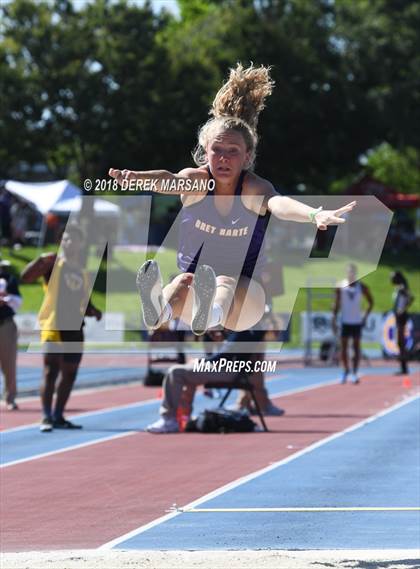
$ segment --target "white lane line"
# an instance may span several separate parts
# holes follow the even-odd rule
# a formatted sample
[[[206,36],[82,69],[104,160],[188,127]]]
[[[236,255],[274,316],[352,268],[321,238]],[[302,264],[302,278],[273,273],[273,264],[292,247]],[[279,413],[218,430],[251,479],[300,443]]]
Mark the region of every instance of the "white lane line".
[[[340,380],[336,379],[333,380],[321,382],[307,386],[304,386],[299,388],[278,392],[273,393],[269,393],[269,397],[274,399],[293,394],[301,393],[312,389],[319,388],[336,384]]]
[[[8,462],[0,465],[0,469],[2,469],[13,466],[33,461],[39,459],[80,449],[86,447],[95,445],[100,443],[118,439],[133,435],[138,433],[140,431],[129,431],[127,432],[105,437],[91,441],[56,450],[38,454],[39,455],[33,455],[29,457]],[[49,436],[48,434],[44,436]]]
[[[73,419],[77,419],[83,417],[88,417],[104,413],[122,410],[137,407],[141,407],[147,404],[160,402],[162,400],[154,398],[156,399],[150,399],[135,403],[112,407],[108,407],[95,411],[72,415],[68,418]],[[289,395],[302,392],[313,389],[334,384],[338,381],[336,378],[335,380],[313,384],[299,388],[269,394],[271,398],[278,398],[284,395]],[[27,424],[21,426],[0,431],[0,440],[4,434],[8,434],[35,427],[39,427],[39,422]],[[285,375],[275,379],[284,379],[291,376]]]
[[[370,507],[288,507],[245,508],[196,508],[192,509],[184,508],[174,508],[174,510],[180,513],[276,513],[303,512],[308,513],[331,512],[385,512],[402,511],[407,512],[416,511],[420,511],[420,507]]]
[[[0,464],[0,469],[9,467],[54,455],[72,451],[81,448],[139,433],[139,431],[131,431],[123,434],[112,435],[91,441],[89,441],[61,449],[54,450],[24,458]],[[69,418],[77,418],[98,415],[110,411],[114,411],[123,410],[131,408],[138,408],[153,403],[160,402],[160,399],[147,400],[142,402],[113,407],[77,415]],[[277,393],[271,395],[272,399],[285,395],[290,395],[319,388],[331,384],[336,383],[336,380],[329,382],[325,382]],[[28,427],[39,426],[39,422],[33,424],[14,428],[0,433],[0,441],[3,434],[23,430]],[[50,436],[50,433],[41,436]]]
[[[311,445],[293,454],[288,457],[229,483],[185,505],[182,509],[192,509],[202,504],[261,476],[269,472],[317,449],[332,441],[337,439],[385,416],[412,402],[420,397],[419,395],[415,395],[400,402],[344,430],[334,434]],[[99,547],[98,550],[109,550],[133,537],[137,536],[175,517],[180,515],[181,512],[175,511],[160,517],[148,523],[106,543]],[[177,508],[176,503],[172,507]]]
[[[111,407],[108,407],[101,409],[73,415],[70,416],[70,419],[77,419],[85,417],[89,417],[104,413],[111,412],[133,408],[140,407],[150,404],[160,402],[160,399],[155,398],[153,399],[148,399],[143,401]],[[0,439],[3,435],[16,432],[35,427],[39,427],[39,421],[34,423],[28,424],[13,428],[4,430],[0,432]]]
[[[92,385],[88,387],[78,386],[73,388],[71,396],[72,396],[72,400],[82,395],[83,395],[105,391],[111,391],[118,390],[129,387],[143,387],[142,383],[137,380],[120,384],[116,384],[100,385],[96,387]],[[36,395],[18,396],[17,403],[25,403],[38,402],[40,399],[40,395],[38,394]],[[0,413],[6,412],[6,405],[0,407]]]
[[[114,439],[130,435],[136,434],[140,431],[129,431],[131,432],[109,436],[64,448],[51,451],[5,463],[0,464],[0,469],[57,454],[59,454],[103,442],[114,440]],[[105,413],[133,408],[139,408],[152,403],[159,403],[161,399],[153,399],[140,402],[117,406],[71,416],[70,418],[88,417],[98,415]],[[308,391],[337,383],[337,379],[326,382],[322,382],[303,387],[270,394],[270,397],[274,399],[284,396],[291,395]],[[0,432],[0,442],[2,435],[40,426],[38,422],[31,424],[18,427]],[[291,376],[283,376],[282,379],[286,378]]]

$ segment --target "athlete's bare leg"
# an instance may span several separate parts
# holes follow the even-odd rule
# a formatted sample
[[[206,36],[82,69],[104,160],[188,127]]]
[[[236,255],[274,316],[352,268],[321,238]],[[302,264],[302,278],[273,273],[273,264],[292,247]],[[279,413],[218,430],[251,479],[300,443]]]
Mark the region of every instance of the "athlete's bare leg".
[[[167,285],[163,288],[163,296],[166,302],[170,304],[172,311],[172,318],[180,318],[182,315],[182,320],[187,323],[191,323],[192,305],[192,293],[190,289],[194,276],[192,273],[185,273],[178,275]]]
[[[361,349],[360,346],[360,337],[358,336],[354,336],[353,339],[353,370],[354,374],[357,374],[359,366],[360,360]]]
[[[348,338],[346,337],[342,337],[341,340],[341,356],[344,369],[344,373],[349,373],[350,371],[348,360]]]
[[[221,307],[223,314],[221,325],[229,329],[238,331],[250,328],[260,320],[264,312],[265,302],[265,294],[262,286],[254,280],[241,276],[238,283],[235,278],[221,275],[216,278],[217,287],[214,302]],[[173,318],[180,318],[190,325],[192,317],[192,294],[191,285],[195,276],[191,273],[184,273],[174,278],[163,290],[163,298],[171,305]]]
[[[233,296],[233,303],[230,301],[232,289],[228,292],[225,291],[230,285],[225,280],[222,286],[218,287],[218,292],[215,299],[215,303],[218,303],[218,293],[221,302],[230,303],[230,308],[222,323],[226,327],[231,330],[240,331],[246,330],[257,324],[264,314],[265,304],[265,293],[263,287],[256,281],[245,276],[241,276],[239,280]]]

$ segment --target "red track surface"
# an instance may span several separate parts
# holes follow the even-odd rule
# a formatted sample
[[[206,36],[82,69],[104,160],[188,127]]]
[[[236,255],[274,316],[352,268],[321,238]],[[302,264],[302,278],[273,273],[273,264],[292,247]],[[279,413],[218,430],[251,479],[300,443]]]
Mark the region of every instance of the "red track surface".
[[[281,404],[288,412],[284,417],[268,419],[270,433],[225,435],[209,435],[189,434],[158,436],[141,433],[6,468],[2,472],[1,496],[2,518],[7,521],[2,529],[2,551],[81,548],[94,548],[163,515],[174,502],[182,505],[233,480],[266,466],[360,421],[396,403],[417,389],[420,380],[413,378],[413,389],[403,389],[401,380],[388,376],[371,376],[358,386],[332,385],[280,398]],[[73,403],[84,401],[83,407],[97,404],[100,396],[103,406],[115,406],[115,390],[107,394],[79,396]],[[135,388],[126,387],[131,392],[128,398],[133,396]]]

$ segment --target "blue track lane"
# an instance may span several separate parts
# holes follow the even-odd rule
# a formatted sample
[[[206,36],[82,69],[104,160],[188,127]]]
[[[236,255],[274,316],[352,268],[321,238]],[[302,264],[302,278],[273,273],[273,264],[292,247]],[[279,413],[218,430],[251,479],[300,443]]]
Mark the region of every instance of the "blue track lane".
[[[81,431],[69,431],[57,430],[50,433],[40,433],[38,426],[26,427],[0,433],[1,449],[1,464],[29,458],[41,454],[68,448],[77,445],[101,440],[131,431],[141,431],[158,417],[159,401],[148,401],[115,409],[105,410],[91,414],[88,413],[73,419],[84,426]],[[280,378],[267,381],[266,385],[270,394],[285,393],[289,391],[331,382],[337,379],[337,370],[332,369],[324,370],[315,370],[308,375],[307,370],[283,370]],[[194,410],[197,414],[201,409],[217,406],[218,400],[212,400],[198,393],[194,402]],[[231,402],[237,397],[234,392],[231,396]]]
[[[129,405],[119,409],[105,409],[100,412],[88,413],[73,419],[84,426],[82,430],[70,431],[57,430],[50,433],[40,433],[38,426],[26,427],[0,433],[1,452],[0,465],[18,460],[27,459],[40,454],[57,451],[81,444],[91,443],[109,438],[132,431],[141,431],[158,417],[159,402],[155,400]],[[335,368],[302,370],[303,369],[281,370],[281,377],[265,382],[270,395],[285,393],[291,391],[328,383],[338,380],[339,373]],[[217,406],[217,399],[213,401],[200,394],[194,400],[194,413],[206,408]],[[368,373],[378,373],[389,370],[375,368],[366,371]],[[230,402],[234,401],[236,394],[232,393]]]
[[[420,506],[420,400],[417,399],[396,410],[307,453],[207,502],[200,504],[201,508],[295,507]],[[184,550],[221,549],[363,549],[420,548],[420,512],[335,512],[328,513],[183,513],[117,545],[117,549],[180,549]]]
[[[131,368],[85,368],[81,367],[79,371],[75,388],[83,388],[102,385],[111,385],[120,382],[126,382],[132,380],[143,378],[146,372],[146,367]],[[17,385],[20,396],[34,394],[38,394],[42,371],[38,367],[23,367],[18,372]]]

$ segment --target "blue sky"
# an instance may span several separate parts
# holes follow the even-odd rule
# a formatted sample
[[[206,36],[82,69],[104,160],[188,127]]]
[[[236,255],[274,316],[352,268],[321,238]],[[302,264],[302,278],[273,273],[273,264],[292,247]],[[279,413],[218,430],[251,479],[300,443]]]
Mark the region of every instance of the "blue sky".
[[[152,0],[151,3],[154,10],[158,11],[164,7],[173,13],[178,14],[179,12],[176,0]],[[95,0],[73,0],[73,4],[77,7],[80,6],[80,7],[87,3],[87,2],[91,3]],[[129,4],[142,5],[146,2],[143,0],[128,0]]]

